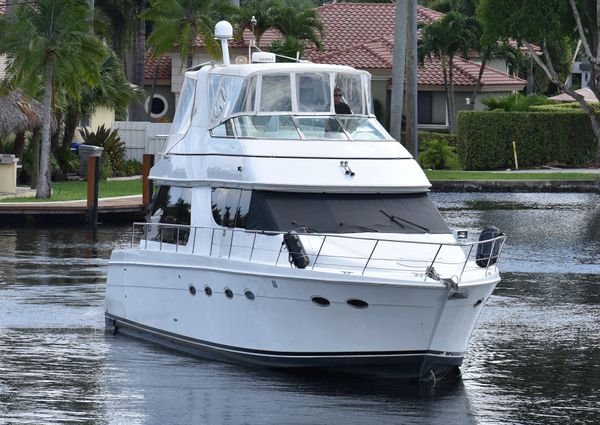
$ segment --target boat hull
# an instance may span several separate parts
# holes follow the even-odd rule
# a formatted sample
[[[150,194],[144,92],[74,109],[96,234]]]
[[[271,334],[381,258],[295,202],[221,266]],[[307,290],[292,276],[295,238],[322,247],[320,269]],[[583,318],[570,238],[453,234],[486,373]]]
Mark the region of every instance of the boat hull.
[[[331,273],[318,273],[290,268],[258,266],[254,269],[236,262],[192,255],[130,251],[116,252],[109,264],[106,304],[106,325],[120,332],[145,339],[194,355],[216,360],[270,368],[325,368],[360,374],[389,375],[414,378],[436,376],[461,365],[472,330],[483,306],[499,279],[490,279],[468,285],[465,298],[449,298],[447,288],[437,282],[397,282]],[[327,300],[327,306],[315,303],[315,296]],[[361,300],[367,305],[358,307],[351,304],[351,300]],[[252,299],[245,295],[252,292]]]
[[[107,313],[105,317],[107,329],[153,343],[200,358],[250,366],[278,369],[325,369],[329,371],[357,375],[405,378],[436,378],[461,365],[463,360],[463,353],[448,353],[431,351],[383,352],[333,353],[309,353],[277,352],[247,350],[240,347],[224,346],[190,338],[142,325]]]

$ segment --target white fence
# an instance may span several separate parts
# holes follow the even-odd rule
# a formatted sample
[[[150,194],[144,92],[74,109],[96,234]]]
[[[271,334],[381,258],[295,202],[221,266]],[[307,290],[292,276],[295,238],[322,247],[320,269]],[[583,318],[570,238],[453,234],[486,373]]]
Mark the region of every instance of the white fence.
[[[164,148],[172,124],[168,123],[134,122],[124,121],[117,121],[113,124],[113,128],[118,130],[119,136],[126,146],[126,155],[127,159],[135,159],[141,162],[145,153],[154,154],[163,154]]]

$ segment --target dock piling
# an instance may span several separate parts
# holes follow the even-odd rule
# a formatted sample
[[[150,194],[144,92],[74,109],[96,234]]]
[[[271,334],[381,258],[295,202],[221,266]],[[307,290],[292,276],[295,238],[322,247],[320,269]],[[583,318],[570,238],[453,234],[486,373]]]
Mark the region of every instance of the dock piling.
[[[98,156],[91,156],[88,158],[87,171],[87,198],[88,220],[95,234],[97,229],[98,215],[98,193],[100,174],[100,166],[101,158]]]

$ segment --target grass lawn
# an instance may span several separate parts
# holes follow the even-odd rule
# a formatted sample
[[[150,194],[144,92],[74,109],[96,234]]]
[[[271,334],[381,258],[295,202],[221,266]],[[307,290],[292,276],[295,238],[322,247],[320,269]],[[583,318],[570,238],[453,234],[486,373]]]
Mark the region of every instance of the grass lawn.
[[[52,182],[53,193],[51,199],[21,198],[13,198],[0,200],[0,202],[25,202],[56,201],[83,200],[87,199],[87,181],[65,181],[61,182]],[[141,195],[142,191],[142,179],[134,180],[99,181],[99,197],[103,198],[110,197],[134,195]]]
[[[516,171],[502,172],[468,171],[436,170],[429,170],[425,172],[429,179],[433,181],[466,181],[489,180],[552,180],[575,181],[596,181],[599,175],[598,173],[578,172],[539,172],[541,173],[531,172],[525,173]]]
[[[516,171],[502,172],[461,171],[441,170],[427,170],[426,175],[432,181],[467,181],[490,180],[548,180],[583,181],[597,181],[599,174],[584,172],[564,172],[524,173]],[[100,198],[134,195],[142,195],[142,183],[141,179],[131,180],[100,181],[99,194]],[[87,181],[82,181],[52,182],[53,194],[49,201],[85,200],[87,196]],[[33,202],[48,201],[47,199],[23,198],[0,199],[0,202]]]

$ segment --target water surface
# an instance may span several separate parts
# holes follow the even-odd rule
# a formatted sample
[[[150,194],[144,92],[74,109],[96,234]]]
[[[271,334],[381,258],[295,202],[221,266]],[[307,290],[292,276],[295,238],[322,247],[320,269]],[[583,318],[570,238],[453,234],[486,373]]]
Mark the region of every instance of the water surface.
[[[598,424],[600,420],[600,196],[591,194],[439,194],[432,196],[452,228],[468,229],[472,239],[486,225],[496,225],[510,236],[502,258],[503,279],[482,314],[463,365],[461,376],[434,383],[421,384],[390,380],[345,378],[340,376],[292,374],[217,363],[184,356],[141,341],[104,334],[103,305],[107,262],[112,249],[129,244],[129,226],[101,225],[96,244],[83,227],[0,227],[0,424],[55,424],[74,423],[97,424],[363,424],[367,423],[438,424]]]

